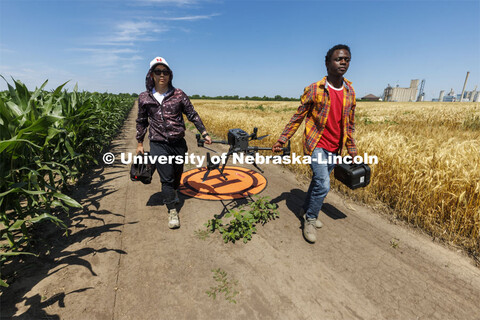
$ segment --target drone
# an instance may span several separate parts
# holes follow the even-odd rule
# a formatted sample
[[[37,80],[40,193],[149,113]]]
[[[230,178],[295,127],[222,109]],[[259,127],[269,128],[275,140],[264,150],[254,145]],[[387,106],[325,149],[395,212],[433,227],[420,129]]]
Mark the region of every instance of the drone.
[[[229,180],[223,173],[227,162],[230,156],[235,153],[243,153],[247,155],[252,155],[261,150],[271,150],[271,148],[253,146],[249,146],[249,141],[256,140],[261,140],[270,135],[266,135],[259,137],[257,136],[258,128],[254,127],[253,133],[249,134],[243,130],[238,128],[228,130],[228,140],[212,140],[212,143],[227,144],[230,146],[226,155],[226,159],[221,168],[219,163],[215,164],[211,161],[210,153],[207,152],[207,170],[202,181],[205,181],[211,171],[217,169],[225,180]],[[205,139],[201,139],[200,134],[196,134],[196,138],[198,147],[203,147],[216,153],[216,151],[208,148],[204,146]],[[282,148],[282,156],[290,156],[290,140],[286,147]],[[254,167],[258,169],[261,173],[265,172],[254,162],[253,163]]]

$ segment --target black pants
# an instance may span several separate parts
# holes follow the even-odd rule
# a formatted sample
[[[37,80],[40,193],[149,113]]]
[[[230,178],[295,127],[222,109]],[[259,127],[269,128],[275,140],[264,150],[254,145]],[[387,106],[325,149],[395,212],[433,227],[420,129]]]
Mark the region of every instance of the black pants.
[[[166,164],[160,164],[157,160],[156,167],[160,176],[160,180],[162,185],[162,192],[166,206],[169,210],[175,208],[175,197],[174,190],[178,189],[180,184],[184,166],[183,162],[183,158],[188,149],[185,139],[182,138],[173,142],[160,142],[150,141],[151,155],[154,156],[175,156],[179,155],[182,156],[182,160],[181,164],[176,163],[175,159],[171,160],[168,160]]]

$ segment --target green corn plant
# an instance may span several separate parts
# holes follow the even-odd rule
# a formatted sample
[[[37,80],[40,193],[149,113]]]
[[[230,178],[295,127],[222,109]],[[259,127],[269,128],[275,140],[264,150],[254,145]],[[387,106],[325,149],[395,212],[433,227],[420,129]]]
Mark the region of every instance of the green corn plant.
[[[13,79],[13,86],[2,77],[7,83],[8,91],[0,93],[0,221],[3,225],[0,231],[1,246],[0,257],[1,264],[10,257],[21,254],[31,254],[26,251],[31,240],[29,229],[35,224],[47,220],[66,229],[66,224],[55,215],[59,211],[67,212],[72,207],[81,208],[80,204],[62,192],[68,185],[86,171],[91,163],[96,163],[95,159],[117,133],[133,104],[133,99],[130,95],[94,94],[86,92],[78,93],[76,86],[71,94],[64,90],[65,83],[50,92],[44,91],[47,81],[31,92],[19,81]],[[3,280],[0,285],[7,285]]]

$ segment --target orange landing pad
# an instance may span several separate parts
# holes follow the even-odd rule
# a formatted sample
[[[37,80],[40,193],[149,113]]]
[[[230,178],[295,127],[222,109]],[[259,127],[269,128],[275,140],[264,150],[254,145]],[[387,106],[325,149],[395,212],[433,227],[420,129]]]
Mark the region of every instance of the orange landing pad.
[[[179,192],[187,196],[208,200],[221,200],[238,199],[257,194],[264,190],[267,184],[267,180],[259,173],[253,170],[239,167],[230,167],[226,166],[224,170],[224,174],[228,180],[223,178],[218,170],[212,170],[204,182],[202,180],[206,172],[206,168],[193,169],[183,173]]]

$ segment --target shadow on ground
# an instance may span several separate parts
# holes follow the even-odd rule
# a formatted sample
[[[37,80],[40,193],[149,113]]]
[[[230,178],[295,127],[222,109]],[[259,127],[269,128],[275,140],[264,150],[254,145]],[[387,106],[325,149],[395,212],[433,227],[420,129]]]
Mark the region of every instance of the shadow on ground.
[[[126,254],[125,251],[115,248],[105,248],[96,249],[88,247],[88,241],[107,233],[116,232],[121,233],[122,223],[105,223],[105,217],[113,215],[119,217],[124,217],[120,214],[105,210],[99,210],[99,200],[115,191],[110,190],[105,187],[106,183],[119,178],[115,172],[104,173],[104,168],[98,167],[93,169],[91,173],[83,177],[78,184],[66,193],[82,204],[83,209],[72,210],[69,215],[64,213],[58,215],[67,225],[69,230],[76,229],[73,234],[66,236],[65,231],[48,222],[38,225],[33,232],[36,239],[32,244],[31,252],[35,252],[38,257],[24,255],[9,261],[2,266],[2,276],[11,285],[7,288],[2,288],[1,301],[1,319],[60,319],[58,315],[47,314],[46,308],[58,302],[61,307],[65,307],[64,298],[68,295],[79,293],[94,288],[88,287],[82,288],[66,293],[59,293],[49,298],[37,294],[31,297],[24,297],[28,292],[41,281],[69,266],[76,265],[85,268],[93,276],[97,275],[90,262],[84,258],[89,255],[100,254],[113,251],[119,254]],[[69,250],[70,245],[84,241],[87,245],[78,250]],[[20,315],[15,315],[18,311],[16,305],[23,302],[28,309]],[[100,222],[100,226],[88,227],[93,221]],[[98,182],[91,182],[95,177]]]
[[[271,203],[276,204],[282,201],[285,201],[287,207],[297,218],[301,222],[302,226],[304,221],[303,217],[301,213],[301,209],[306,197],[306,192],[302,190],[298,189],[293,189],[288,192],[284,192],[275,198],[271,200]],[[335,220],[339,219],[343,219],[347,217],[344,213],[332,205],[324,201],[324,203],[321,210],[329,217]]]

